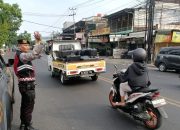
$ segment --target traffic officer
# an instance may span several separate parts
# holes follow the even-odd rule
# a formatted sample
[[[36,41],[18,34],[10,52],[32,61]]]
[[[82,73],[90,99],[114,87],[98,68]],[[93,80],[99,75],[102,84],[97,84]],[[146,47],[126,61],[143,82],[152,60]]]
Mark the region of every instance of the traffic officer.
[[[43,46],[41,43],[41,37],[39,33],[34,35],[36,40],[36,44],[32,52],[29,52],[30,48],[30,42],[24,39],[19,39],[18,42],[18,48],[19,48],[16,52],[14,62],[14,71],[18,79],[18,83],[19,89],[20,92],[22,97],[21,100],[20,117],[21,121],[20,130],[36,130],[36,129],[32,127],[32,122],[31,124],[32,117],[32,113],[34,108],[35,98],[35,71],[31,61],[35,59],[37,59],[41,57],[40,54],[42,50]]]

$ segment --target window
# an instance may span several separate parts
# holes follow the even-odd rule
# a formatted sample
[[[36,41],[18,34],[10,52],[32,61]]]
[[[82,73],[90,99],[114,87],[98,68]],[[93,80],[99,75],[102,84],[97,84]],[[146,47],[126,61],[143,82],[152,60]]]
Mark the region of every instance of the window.
[[[71,44],[67,45],[61,45],[59,46],[59,50],[74,50],[74,46]]]
[[[168,51],[164,50],[159,52],[161,53],[159,54],[168,54]]]
[[[173,50],[168,53],[171,55],[175,55],[180,56],[180,50]]]

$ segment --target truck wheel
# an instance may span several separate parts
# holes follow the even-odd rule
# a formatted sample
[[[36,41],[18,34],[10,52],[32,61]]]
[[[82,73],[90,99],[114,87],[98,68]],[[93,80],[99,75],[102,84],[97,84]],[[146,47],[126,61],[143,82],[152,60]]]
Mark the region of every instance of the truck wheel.
[[[51,66],[48,66],[48,70],[51,71]]]
[[[51,77],[54,78],[55,76],[55,72],[53,71],[51,71]]]
[[[66,83],[64,74],[62,73],[60,73],[60,81],[63,85],[64,84]]]
[[[92,81],[96,81],[98,78],[98,76],[96,75],[92,76],[91,77]]]

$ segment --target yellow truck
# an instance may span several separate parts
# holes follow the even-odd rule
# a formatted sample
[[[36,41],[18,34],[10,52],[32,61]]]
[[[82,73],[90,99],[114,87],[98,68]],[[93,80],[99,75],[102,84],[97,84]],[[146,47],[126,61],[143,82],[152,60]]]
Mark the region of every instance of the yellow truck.
[[[79,41],[66,41],[62,40],[64,41],[54,41],[52,45],[50,47],[50,52],[48,56],[48,67],[50,72],[51,70],[51,75],[52,77],[59,76],[60,78],[61,83],[64,84],[71,78],[90,77],[91,77],[92,81],[96,81],[98,79],[98,75],[106,71],[106,65],[105,60],[98,57],[97,55],[97,51],[98,50],[89,48],[83,49],[82,50],[81,45]]]

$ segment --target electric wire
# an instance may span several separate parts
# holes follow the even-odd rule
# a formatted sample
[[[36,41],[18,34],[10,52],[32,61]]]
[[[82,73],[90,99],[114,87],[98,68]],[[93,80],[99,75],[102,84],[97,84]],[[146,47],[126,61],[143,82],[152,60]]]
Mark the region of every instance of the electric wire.
[[[26,22],[38,25],[43,26],[52,27],[50,28],[54,28],[63,29],[55,26],[54,26],[43,24],[31,21],[27,20],[22,20],[25,22]]]
[[[47,14],[35,13],[29,12],[25,12],[21,14],[31,16],[44,17],[61,17],[68,16],[70,15],[62,14]]]
[[[72,7],[76,7],[80,9],[86,7],[87,7],[93,4],[93,1],[97,4],[102,2],[105,0],[97,1],[96,2],[93,0],[88,0],[85,2],[83,2],[77,5],[76,5]],[[164,12],[168,12],[169,10],[173,10],[177,11],[178,7],[172,7],[170,8],[157,9],[155,8],[156,12],[157,11],[155,15],[161,12],[161,10],[164,14]],[[48,27],[48,29],[51,28],[56,28],[61,29],[58,27],[54,26],[52,26],[56,24],[50,25],[42,24],[26,20],[23,21],[39,25]],[[28,12],[30,13],[28,14],[27,11],[25,15],[32,15],[39,17],[47,16],[47,17],[51,15],[49,14],[33,13]],[[69,15],[61,14],[63,15],[54,14],[50,17],[62,17],[56,21],[60,23],[60,19],[65,18],[63,19],[67,19]],[[144,7],[146,3],[145,2],[145,1],[135,0],[139,2],[138,4],[130,8],[135,8]],[[140,13],[137,20],[139,20],[139,24],[141,24],[142,20],[144,21],[146,16],[144,15],[146,14],[142,15]],[[162,18],[158,18],[158,16],[155,16],[154,19],[155,22],[159,20],[165,20],[169,18],[168,16],[164,17],[162,14]],[[172,19],[177,17],[180,15],[178,14],[176,15],[171,16],[171,21],[178,22],[179,22],[178,18],[176,19]],[[108,10],[108,13],[120,8],[120,7],[124,7],[125,5],[122,5],[118,7],[110,10],[109,12]],[[134,0],[131,2],[128,2],[128,5],[127,3],[126,6],[132,4],[132,2],[134,2]]]

